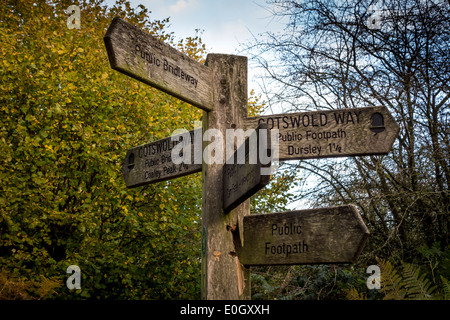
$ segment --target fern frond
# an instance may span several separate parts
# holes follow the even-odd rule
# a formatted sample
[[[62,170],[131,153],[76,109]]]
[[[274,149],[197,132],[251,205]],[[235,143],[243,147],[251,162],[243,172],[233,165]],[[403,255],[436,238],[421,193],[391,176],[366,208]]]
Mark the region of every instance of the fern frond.
[[[55,293],[55,289],[61,287],[61,281],[56,277],[50,278],[46,278],[42,276],[41,277],[41,281],[39,282],[34,282],[34,284],[36,288],[36,295],[38,296],[38,300],[48,296],[49,295]]]
[[[274,287],[270,285],[266,279],[261,275],[252,273],[251,276],[251,281],[254,282],[260,282],[262,288],[265,293],[274,293],[272,292],[276,289]]]
[[[384,261],[377,258],[377,263],[380,268],[381,276],[381,287],[380,292],[385,295],[383,300],[403,300],[406,294],[405,285],[401,277],[389,261]]]
[[[367,296],[362,292],[360,294],[356,288],[352,287],[347,291],[346,298],[348,300],[367,300]]]
[[[450,281],[445,278],[442,275],[440,276],[442,283],[443,299],[446,300],[450,300]]]
[[[408,263],[402,263],[404,269],[403,271],[405,287],[407,294],[407,299],[420,300],[428,300],[433,299],[433,293],[437,288],[427,279],[425,274],[420,274],[420,268]]]

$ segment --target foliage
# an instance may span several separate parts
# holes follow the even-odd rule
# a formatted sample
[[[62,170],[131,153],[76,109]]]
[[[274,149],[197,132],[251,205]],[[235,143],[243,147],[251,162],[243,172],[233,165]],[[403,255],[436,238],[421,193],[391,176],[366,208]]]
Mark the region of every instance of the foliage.
[[[442,284],[443,298],[445,300],[450,300],[450,281],[445,278],[442,275],[441,277]]]
[[[382,300],[427,300],[446,299],[446,295],[436,291],[437,287],[428,279],[428,274],[421,272],[421,268],[405,262],[402,263],[402,272],[400,272],[388,261],[377,260],[381,270],[381,287],[380,292],[384,295]],[[365,299],[364,293],[360,293],[353,287],[349,292],[348,298],[353,299]],[[443,283],[449,282],[444,278],[442,278]]]
[[[248,112],[248,117],[252,117],[256,116],[261,115],[266,111],[267,106],[265,101],[261,101],[261,96],[255,96],[255,91],[251,89],[250,94],[250,98],[248,103],[248,107],[247,114]]]
[[[396,266],[387,260],[377,259],[377,264],[380,268],[381,274],[381,288],[379,291],[383,300],[449,300],[449,283],[448,278],[450,275],[447,268],[450,267],[450,261],[449,257],[450,251],[450,247],[443,251],[439,250],[439,244],[437,243],[430,248],[423,246],[418,249],[419,253],[426,258],[434,262],[423,267],[411,263],[401,262]],[[367,299],[367,289],[351,287],[347,293],[347,298],[354,300],[363,300]]]
[[[378,261],[382,275],[381,283],[383,292],[386,294],[385,298],[388,299],[403,300],[406,294],[404,290],[404,283],[401,276],[398,273],[388,261],[384,262]]]
[[[128,1],[118,1],[114,7],[108,8],[100,1],[80,1],[81,15],[81,29],[68,29],[66,23],[68,16],[63,12],[73,1],[22,1],[8,1],[0,7],[0,35],[2,39],[0,50],[0,149],[2,153],[0,176],[0,265],[6,269],[1,275],[22,288],[2,298],[119,298],[124,299],[199,298],[200,270],[200,227],[201,183],[200,174],[129,190],[125,187],[121,173],[121,163],[128,148],[168,136],[177,128],[192,128],[194,121],[200,119],[202,113],[198,109],[131,79],[110,68],[102,37],[114,16],[119,16],[148,31],[199,60],[204,59],[204,48],[200,37],[191,37],[175,44],[174,36],[166,31],[169,19],[150,21],[147,10],[142,5],[133,10]],[[63,285],[52,287],[48,281],[58,279],[58,283],[65,284],[67,266],[76,264],[81,268],[82,289],[70,291]],[[34,289],[29,293],[31,286],[51,287],[52,294]]]
[[[0,300],[38,300],[50,297],[55,293],[55,289],[62,286],[62,282],[56,277],[49,279],[42,276],[38,281],[32,281],[22,278],[23,279],[17,278],[15,274],[9,272],[3,268],[0,271]]]
[[[331,265],[309,265],[305,266],[284,266],[260,267],[252,269],[252,299],[300,300],[328,300],[345,299],[350,285],[354,287],[358,287],[362,285],[362,277],[354,269],[347,266]]]
[[[412,263],[400,262],[394,266],[390,261],[377,258],[376,263],[380,268],[380,276],[381,290],[367,288],[367,281],[369,274],[365,272],[368,266],[361,263],[352,266],[346,265],[321,265],[256,267],[252,269],[252,299],[301,300],[381,300],[449,300],[449,289],[450,246],[441,252],[439,242],[430,247],[422,246],[416,250],[419,259],[433,261],[429,264],[421,263],[422,267]]]
[[[287,210],[287,205],[292,202],[294,195],[292,189],[298,186],[299,182],[296,177],[286,170],[284,166],[281,164],[272,177],[270,183],[266,186],[250,199],[251,205],[251,213],[262,213],[281,212]]]

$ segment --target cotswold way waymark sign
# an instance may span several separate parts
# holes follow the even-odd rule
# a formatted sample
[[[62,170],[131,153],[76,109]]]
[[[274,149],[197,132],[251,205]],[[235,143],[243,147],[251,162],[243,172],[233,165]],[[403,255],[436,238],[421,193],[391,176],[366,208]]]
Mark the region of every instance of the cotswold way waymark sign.
[[[367,107],[365,108],[332,110],[261,116],[246,118],[245,122],[246,128],[255,127],[259,124],[263,123],[268,125],[268,129],[278,129],[279,156],[279,160],[293,160],[351,156],[377,155],[386,154],[390,151],[399,131],[399,127],[389,112],[386,107]]]

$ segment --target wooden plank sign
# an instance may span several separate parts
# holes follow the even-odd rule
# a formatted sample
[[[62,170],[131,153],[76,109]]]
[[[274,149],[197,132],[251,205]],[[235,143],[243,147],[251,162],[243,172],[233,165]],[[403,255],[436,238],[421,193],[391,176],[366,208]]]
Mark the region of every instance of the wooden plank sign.
[[[271,162],[263,164],[260,157],[260,149],[264,148],[263,154],[270,156],[271,149],[270,136],[270,132],[265,124],[261,124],[254,132],[255,137],[248,137],[245,141],[235,152],[231,158],[227,160],[223,168],[223,208],[226,213],[231,211],[270,182],[270,175],[262,173],[263,168],[270,168]],[[265,129],[266,135],[264,139],[266,143],[262,143],[260,135],[260,129]],[[257,142],[256,148],[251,150],[251,141]],[[253,163],[250,154],[252,151],[256,156]]]
[[[362,250],[369,233],[356,207],[352,205],[345,205],[336,207],[254,215],[244,216],[244,246],[238,249],[238,256],[241,263],[248,266],[267,265],[275,265],[349,263],[355,263]]]
[[[146,32],[121,19],[116,17],[111,23],[104,38],[109,60],[112,68],[174,96],[206,111],[211,111],[213,106],[212,97],[212,76],[210,68],[196,61],[168,45]]]
[[[202,171],[201,155],[202,151],[202,129],[197,129],[189,131],[191,156],[190,163],[175,164],[172,160],[172,151],[179,143],[183,143],[183,134],[173,136],[160,140],[132,148],[127,151],[122,168],[123,177],[128,188],[135,187],[171,179]],[[186,143],[183,148],[187,149],[189,148]]]
[[[252,117],[245,119],[245,128],[254,127],[261,123],[267,123],[270,129],[279,129],[278,141],[279,145],[279,160],[293,160],[319,158],[386,154],[390,151],[399,131],[399,127],[389,112],[386,107],[366,107],[368,108],[346,109],[307,112]]]

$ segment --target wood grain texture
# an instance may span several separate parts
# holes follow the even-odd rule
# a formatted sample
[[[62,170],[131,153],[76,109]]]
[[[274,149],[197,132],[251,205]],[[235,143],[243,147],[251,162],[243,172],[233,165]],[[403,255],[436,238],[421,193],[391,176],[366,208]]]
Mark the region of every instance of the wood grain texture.
[[[122,173],[125,183],[128,188],[136,187],[171,179],[202,171],[201,157],[202,153],[202,129],[188,131],[188,136],[180,134],[129,149],[126,154],[122,167]],[[183,148],[190,149],[190,160],[176,165],[172,160],[172,151]],[[182,138],[188,138],[184,143]],[[197,159],[193,158],[197,155]],[[198,142],[194,143],[195,139]]]
[[[202,260],[202,276],[201,281],[202,299],[214,300],[221,299],[229,300],[244,299],[250,299],[250,272],[240,264],[239,259],[236,255],[235,240],[239,243],[242,238],[238,230],[243,230],[243,217],[250,212],[248,199],[226,215],[223,209],[223,163],[213,163],[207,159],[209,152],[203,158],[202,179],[203,183],[202,200],[202,231],[203,235]],[[224,137],[227,129],[243,127],[243,120],[247,114],[247,58],[241,56],[214,54],[208,54],[206,63],[213,71],[214,105],[213,112],[204,112],[203,121],[203,131],[212,128],[220,131]],[[225,145],[223,152],[225,155]]]
[[[355,206],[351,205],[334,207],[255,215],[244,216],[244,245],[238,251],[238,255],[242,263],[247,266],[270,265],[330,264],[335,263],[355,263],[363,248],[369,232]]]
[[[399,127],[389,112],[386,107],[366,107],[368,108],[346,109],[280,114],[245,118],[245,128],[255,127],[261,123],[269,124],[269,129],[278,129],[279,160],[294,160],[320,158],[371,155],[386,154],[390,151],[399,131]],[[375,126],[380,118],[381,115],[383,125]]]
[[[202,109],[208,111],[213,108],[211,82],[212,76],[210,68],[198,62],[131,24],[119,18],[114,18],[106,33],[104,40],[111,66],[114,69],[165,92]]]

